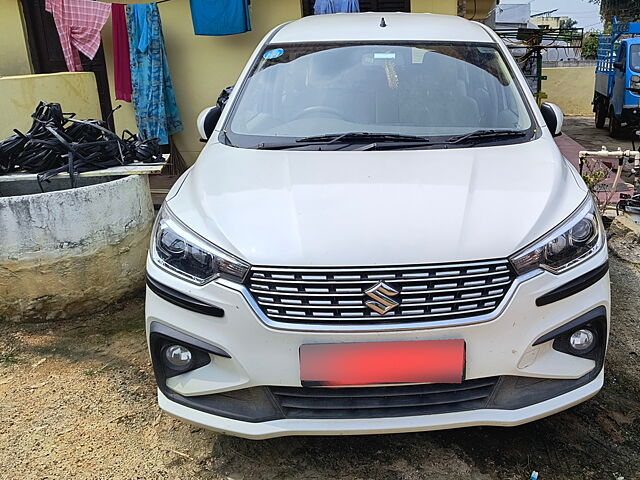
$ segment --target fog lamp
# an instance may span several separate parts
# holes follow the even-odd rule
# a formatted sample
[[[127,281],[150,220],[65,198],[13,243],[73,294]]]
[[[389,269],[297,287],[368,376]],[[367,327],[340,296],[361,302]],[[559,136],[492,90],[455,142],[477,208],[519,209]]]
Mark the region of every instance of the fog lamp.
[[[181,345],[171,345],[165,349],[165,358],[170,367],[175,369],[180,370],[184,369],[190,366],[192,359],[192,354],[190,350],[186,347]]]
[[[587,329],[581,329],[574,332],[570,337],[569,342],[572,349],[579,353],[586,353],[594,346],[595,334],[591,330]]]

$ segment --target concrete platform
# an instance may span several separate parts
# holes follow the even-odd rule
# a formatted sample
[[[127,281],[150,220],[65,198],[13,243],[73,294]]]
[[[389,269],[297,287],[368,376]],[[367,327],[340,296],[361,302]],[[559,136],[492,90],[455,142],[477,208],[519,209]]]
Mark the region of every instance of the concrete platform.
[[[0,321],[39,321],[66,318],[97,311],[133,292],[144,287],[145,261],[154,214],[146,175],[134,175],[115,179],[108,177],[80,178],[84,186],[69,190],[69,179],[54,179],[47,187],[48,193],[40,193],[36,181],[18,181],[5,183],[0,191],[0,245]]]

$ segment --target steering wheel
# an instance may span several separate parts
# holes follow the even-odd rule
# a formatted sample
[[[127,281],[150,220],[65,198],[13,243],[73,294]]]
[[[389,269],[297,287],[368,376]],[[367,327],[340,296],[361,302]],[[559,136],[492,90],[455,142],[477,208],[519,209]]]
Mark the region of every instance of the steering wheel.
[[[304,108],[297,116],[296,114],[295,120],[311,115],[319,113],[323,113],[331,115],[339,118],[345,121],[343,114],[336,109],[329,107],[319,105],[321,106],[312,106]]]

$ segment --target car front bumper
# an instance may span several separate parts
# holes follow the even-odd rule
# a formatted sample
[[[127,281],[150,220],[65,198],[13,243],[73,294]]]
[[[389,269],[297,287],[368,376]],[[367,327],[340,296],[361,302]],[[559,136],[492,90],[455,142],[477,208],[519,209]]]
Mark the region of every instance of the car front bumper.
[[[453,428],[476,425],[517,425],[549,415],[570,407],[595,395],[603,385],[604,377],[601,359],[583,358],[558,351],[552,339],[535,345],[537,340],[599,307],[604,313],[603,353],[606,345],[610,304],[608,274],[577,293],[541,306],[536,305],[536,299],[586,275],[608,261],[605,248],[589,260],[558,276],[544,272],[514,286],[493,319],[480,323],[414,330],[347,332],[280,330],[266,324],[247,301],[244,287],[222,282],[212,282],[200,288],[179,280],[149,261],[147,265],[149,277],[208,305],[214,305],[225,312],[221,317],[187,310],[147,289],[146,318],[148,336],[155,326],[161,325],[229,355],[211,355],[211,362],[194,370],[167,378],[159,378],[159,406],[168,413],[192,423],[226,433],[255,439],[289,435],[305,435],[391,433]],[[300,387],[299,346],[311,343],[372,342],[447,339],[462,338],[466,344],[466,361],[465,378],[471,380],[492,377],[554,380],[563,387],[533,403],[515,403],[499,408],[483,408],[445,413],[371,418],[246,418],[242,415],[219,415],[199,406],[199,401],[209,397],[267,387]],[[528,388],[533,399],[540,388],[533,382]],[[486,406],[496,405],[491,399]]]
[[[361,419],[332,419],[328,420],[304,419],[291,419],[275,420],[256,423],[246,422],[205,413],[170,400],[158,389],[158,402],[160,407],[170,415],[201,427],[227,434],[256,440],[295,435],[353,435],[399,433],[459,428],[473,426],[516,426],[554,414],[581,403],[597,394],[604,384],[604,374],[602,370],[593,381],[570,392],[534,405],[515,410],[487,409],[441,414],[417,416]]]

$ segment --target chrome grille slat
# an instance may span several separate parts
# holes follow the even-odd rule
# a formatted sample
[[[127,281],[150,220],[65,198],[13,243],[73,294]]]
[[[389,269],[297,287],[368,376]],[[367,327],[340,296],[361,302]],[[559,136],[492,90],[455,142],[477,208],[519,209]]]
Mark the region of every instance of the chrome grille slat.
[[[258,303],[267,305],[270,307],[305,308],[319,308],[323,309],[332,308],[348,309],[365,308],[369,308],[363,303],[367,300],[363,299],[358,305],[353,304],[339,303],[322,304],[310,303],[306,304],[301,302],[295,304],[284,302],[285,303],[264,302],[259,299]],[[501,297],[503,295],[491,295],[493,296],[478,297],[447,301],[424,302],[416,303],[406,300],[402,303],[412,306],[410,307],[437,305],[462,303],[483,301]]]
[[[509,281],[498,284],[498,283],[486,285],[483,287],[462,287],[454,289],[443,289],[421,290],[406,290],[405,295],[415,294],[418,295],[422,295],[428,293],[442,293],[454,291],[462,291],[482,288],[504,286],[509,285],[513,282]],[[298,292],[290,293],[278,291],[279,292],[272,292],[281,295],[313,296],[361,296],[363,293],[362,289],[356,293],[349,293],[335,292],[337,293],[327,292],[323,293],[307,292],[302,291]],[[263,293],[268,291],[266,290],[257,290],[249,289],[253,293]]]
[[[429,270],[449,268],[464,267],[473,268],[488,265],[493,266],[497,269],[508,269],[508,260],[496,260],[494,261],[484,261],[464,263],[457,263],[437,265],[414,265],[412,266],[406,265],[379,267],[285,267],[265,267],[255,266],[251,268],[252,272],[279,272],[283,271],[290,272],[337,272],[341,273],[346,272],[358,272],[383,271],[423,270],[425,269]]]
[[[401,323],[405,320],[410,320],[423,319],[426,317],[441,317],[444,315],[450,315],[450,313],[437,313],[426,315],[397,315],[392,312],[383,316],[374,312],[371,316],[361,316],[358,318],[366,318],[368,322],[375,323],[394,321],[394,323]],[[313,319],[306,315],[302,316],[271,314],[270,317],[281,318],[279,319],[302,320],[298,323],[304,323]],[[464,313],[466,314],[471,313],[484,312],[495,309],[493,306],[480,309],[470,310],[462,312],[454,312],[457,313]],[[333,316],[330,318],[337,320],[341,320],[345,318],[344,316]]]
[[[400,325],[408,323],[463,319],[489,314],[498,308],[516,277],[506,260],[497,260],[454,264],[383,267],[346,268],[302,267],[253,267],[247,281],[248,290],[255,300],[254,308],[259,309],[270,319],[283,324],[314,325],[351,325],[356,328],[384,324]],[[398,303],[386,311],[375,312],[371,292],[382,281],[390,290],[393,301]]]
[[[330,278],[326,280],[321,280],[313,281],[307,280],[271,278],[251,278],[256,282],[264,282],[282,284],[316,285],[321,283],[330,282],[337,285],[346,284],[369,284],[381,280],[392,280],[395,282],[418,282],[426,280],[435,280],[442,281],[446,280],[485,277],[497,275],[503,275],[504,279],[504,271],[479,274],[453,276],[443,276],[423,277],[409,278],[402,276],[401,277],[385,275],[373,275],[366,279],[354,280],[337,280]]]

